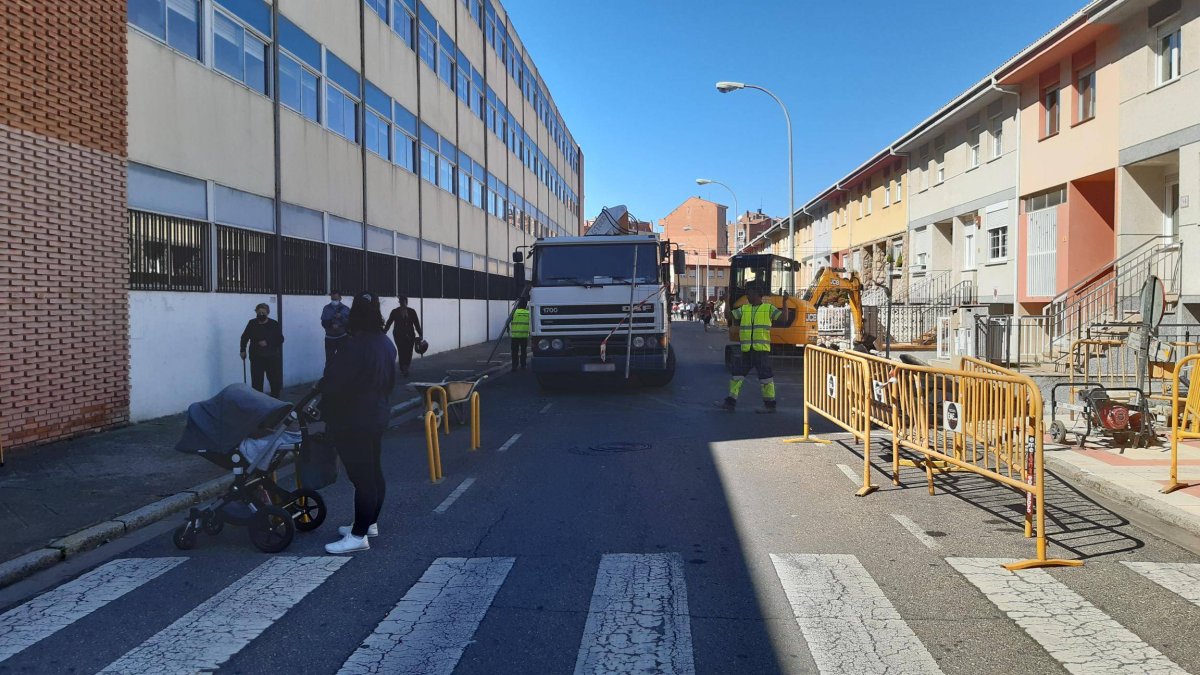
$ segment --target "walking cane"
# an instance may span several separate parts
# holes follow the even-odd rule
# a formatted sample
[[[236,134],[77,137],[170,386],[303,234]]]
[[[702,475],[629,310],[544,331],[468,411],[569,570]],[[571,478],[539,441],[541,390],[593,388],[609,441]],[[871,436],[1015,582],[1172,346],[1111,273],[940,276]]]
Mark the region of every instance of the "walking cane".
[[[243,384],[247,384],[246,358],[242,356],[243,370]]]

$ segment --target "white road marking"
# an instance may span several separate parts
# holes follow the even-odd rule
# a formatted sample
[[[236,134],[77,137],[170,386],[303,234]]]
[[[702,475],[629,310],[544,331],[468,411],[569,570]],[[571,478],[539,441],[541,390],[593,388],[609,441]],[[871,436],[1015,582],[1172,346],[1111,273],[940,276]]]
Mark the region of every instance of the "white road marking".
[[[498,448],[497,452],[504,452],[511,448],[520,438],[522,434],[520,433],[515,433],[503,444]]]
[[[857,485],[861,485],[861,476],[854,471],[851,467],[843,464],[837,464],[838,468],[849,478],[851,482]]]
[[[1200,564],[1170,563],[1122,562],[1128,567],[1144,577],[1189,601],[1193,604],[1200,606]]]
[[[816,555],[810,554],[772,554],[771,558],[795,617],[819,671],[830,674],[846,673],[865,674],[885,673],[934,674],[941,672],[933,658],[855,556],[843,554]]]
[[[1145,674],[1186,673],[1180,667],[1086,600],[1043,570],[1037,569],[1009,572],[999,566],[1009,560],[982,558],[947,558],[947,561],[1020,626],[1069,672],[1079,674]]]
[[[425,675],[451,675],[514,563],[515,558],[440,558],[434,561],[418,581],[342,666],[338,675],[355,675],[373,673],[421,673]]]
[[[111,664],[101,672],[127,675],[141,673],[192,673],[215,670],[256,638],[348,561],[348,557],[323,556],[319,557],[280,556],[271,558]]]
[[[0,615],[0,662],[5,660],[163,574],[188,559],[183,557],[165,557],[166,558],[122,559],[114,560]]]
[[[935,549],[939,547],[938,542],[924,531],[919,525],[905,515],[897,514],[891,514],[894,519],[898,522],[924,545],[930,549]]]
[[[690,674],[695,672],[685,578],[682,558],[676,553],[656,554],[606,554],[601,560],[574,672],[578,675],[606,673],[649,672],[668,674]]]
[[[539,412],[543,414],[549,411],[553,404],[553,402],[549,403],[547,403]]]
[[[457,487],[452,492],[439,506],[434,509],[434,513],[441,514],[445,513],[450,507],[475,481],[475,477],[468,477]]]

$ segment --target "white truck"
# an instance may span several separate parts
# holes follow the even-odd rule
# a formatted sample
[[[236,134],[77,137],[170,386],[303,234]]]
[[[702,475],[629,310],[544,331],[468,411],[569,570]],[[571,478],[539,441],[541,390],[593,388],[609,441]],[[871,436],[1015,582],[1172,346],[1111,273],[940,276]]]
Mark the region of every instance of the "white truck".
[[[528,276],[525,271],[525,255],[519,250],[513,255],[517,279],[528,278],[526,290],[531,318],[530,345],[532,370],[542,387],[560,387],[594,376],[633,379],[650,386],[664,386],[673,379],[676,361],[670,341],[669,293],[670,283],[669,246],[654,233],[626,234],[603,234],[594,227],[587,236],[540,238],[528,249],[533,268]]]

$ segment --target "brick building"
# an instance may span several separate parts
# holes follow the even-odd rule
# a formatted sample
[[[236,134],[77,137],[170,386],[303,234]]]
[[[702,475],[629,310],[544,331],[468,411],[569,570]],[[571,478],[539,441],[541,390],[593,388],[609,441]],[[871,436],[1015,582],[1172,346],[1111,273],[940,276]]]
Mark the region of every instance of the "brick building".
[[[658,221],[664,237],[687,252],[687,268],[684,274],[677,275],[682,298],[693,300],[723,297],[728,284],[730,241],[726,206],[698,197],[689,197],[669,214]]]
[[[128,254],[126,215],[126,29],[123,3],[94,0],[69,3],[25,2],[7,5],[0,32],[0,159],[6,168],[0,172],[0,275],[7,287],[0,299],[0,439],[7,447],[52,440],[122,424],[129,419]]]
[[[328,292],[369,289],[387,298],[385,313],[405,294],[422,314],[433,353],[482,342],[500,334],[513,292],[511,251],[540,237],[578,234],[582,228],[583,156],[503,7],[493,0],[118,0],[65,3],[17,1],[6,7],[0,154],[0,190],[3,276],[7,281],[0,389],[0,439],[10,448],[173,413],[243,378],[237,340],[255,305],[265,301],[284,326],[284,384],[316,380],[324,364],[319,314]]]

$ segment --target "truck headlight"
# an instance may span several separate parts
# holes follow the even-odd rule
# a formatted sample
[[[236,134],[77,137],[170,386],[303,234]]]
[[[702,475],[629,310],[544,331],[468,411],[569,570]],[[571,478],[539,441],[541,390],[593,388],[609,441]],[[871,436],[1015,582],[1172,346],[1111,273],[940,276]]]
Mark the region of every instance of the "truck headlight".
[[[645,346],[652,349],[657,348],[658,344],[657,338],[653,337],[648,337],[645,341]]]
[[[646,342],[644,338],[640,336],[638,336],[633,339],[633,346],[636,348],[643,348]]]
[[[550,345],[553,350],[557,351],[561,351],[565,347],[563,340],[556,338],[551,341]]]
[[[537,345],[538,351],[546,351],[550,349],[550,342],[543,338],[538,341]]]

